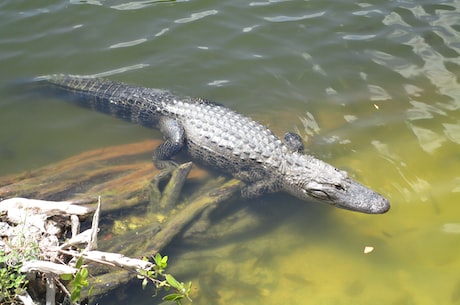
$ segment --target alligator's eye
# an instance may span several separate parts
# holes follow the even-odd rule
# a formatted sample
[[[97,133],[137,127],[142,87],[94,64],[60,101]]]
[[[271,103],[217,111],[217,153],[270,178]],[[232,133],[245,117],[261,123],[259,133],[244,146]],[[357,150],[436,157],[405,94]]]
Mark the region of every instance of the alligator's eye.
[[[309,192],[310,196],[320,199],[324,200],[329,198],[328,194],[325,191],[316,189],[310,189]]]
[[[341,191],[345,191],[345,188],[340,184],[335,184],[333,185],[335,189]]]

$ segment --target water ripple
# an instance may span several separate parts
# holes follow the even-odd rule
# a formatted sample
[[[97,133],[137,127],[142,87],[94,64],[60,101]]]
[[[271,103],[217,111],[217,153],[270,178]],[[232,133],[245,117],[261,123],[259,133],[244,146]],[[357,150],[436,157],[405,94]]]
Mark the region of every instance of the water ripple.
[[[355,11],[352,13],[353,15],[362,16],[371,16],[375,14],[382,15],[384,12],[382,10],[376,9],[371,9],[367,10],[363,10]]]
[[[414,125],[415,124],[408,123],[409,128],[410,128],[416,137],[422,149],[426,152],[430,154],[434,154],[436,150],[442,146],[446,139],[443,135],[440,135],[430,129]]]
[[[218,11],[216,10],[207,10],[205,11],[191,14],[190,17],[175,20],[175,23],[186,23],[198,20],[208,16],[214,15],[218,13]]]
[[[76,4],[80,5],[81,4],[89,4],[98,6],[102,6],[103,5],[100,1],[94,0],[70,0],[69,2],[72,4]]]
[[[358,40],[356,41],[363,40],[368,40],[376,37],[376,35],[374,34],[369,34],[365,35],[359,34],[348,34],[341,37],[346,40]]]
[[[401,7],[390,13],[381,21],[392,30],[388,37],[393,40],[411,47],[413,53],[418,57],[424,61],[423,65],[416,66],[410,63],[401,63],[401,60],[396,60],[390,55],[375,51],[371,52],[373,56],[373,61],[382,65],[389,65],[397,72],[406,78],[423,75],[428,78],[433,85],[438,89],[441,94],[452,99],[448,102],[443,103],[445,108],[451,110],[455,110],[460,108],[460,90],[456,75],[445,66],[450,62],[458,62],[458,57],[460,54],[459,32],[455,29],[458,22],[458,9],[460,9],[460,3],[455,2],[450,5],[436,6],[421,6],[419,5],[411,6],[408,2],[407,7]]]
[[[387,100],[391,100],[391,98],[390,94],[388,94],[386,90],[379,86],[375,85],[370,85],[369,83],[368,87],[371,95],[370,99],[373,101],[380,101]]]
[[[149,6],[160,3],[164,3],[175,2],[174,0],[150,0],[146,1],[134,1],[111,6],[112,9],[121,10],[135,10],[142,9]],[[89,1],[92,2],[100,2],[98,1]]]
[[[269,5],[273,3],[283,2],[292,1],[290,0],[270,0],[266,1],[252,2],[248,5],[253,6],[264,6]]]
[[[410,40],[407,44],[413,46],[413,52],[423,59],[425,63],[421,70],[426,77],[439,89],[440,93],[450,97],[454,100],[460,99],[460,90],[457,81],[457,76],[446,68],[445,63],[445,58],[431,46],[422,37],[418,36]]]
[[[460,122],[457,122],[457,124],[444,123],[442,124],[444,128],[444,133],[449,140],[455,143],[460,144]]]
[[[410,103],[413,107],[408,109],[406,112],[407,114],[407,118],[412,121],[424,119],[431,119],[435,116],[432,114],[439,114],[437,115],[447,116],[446,112],[445,112],[438,108],[432,105],[429,105],[425,103],[417,101],[410,101]]]
[[[146,38],[142,38],[140,39],[139,39],[131,41],[119,43],[109,46],[109,48],[120,48],[134,46],[143,43],[148,40]]]
[[[243,32],[245,33],[250,32],[259,26],[260,25],[256,25],[252,26],[244,27],[242,31]]]
[[[365,53],[369,55],[372,61],[382,66],[390,68],[404,77],[409,78],[413,76],[419,75],[421,71],[420,71],[419,67],[413,64],[407,62],[407,60],[382,51],[376,50],[366,50]]]
[[[92,77],[106,77],[117,74],[120,74],[128,71],[140,69],[151,66],[148,64],[134,64],[136,65],[132,65],[123,67],[116,69],[111,70],[95,74],[87,75],[85,76]]]
[[[153,36],[158,37],[164,34],[169,31],[169,28],[165,28],[161,30]]]
[[[325,13],[325,11],[324,11],[316,13],[303,15],[301,16],[286,16],[280,15],[282,16],[267,17],[262,18],[267,21],[274,22],[287,22],[304,20],[314,18],[323,16]]]
[[[208,83],[208,85],[213,86],[220,87],[229,82],[229,80],[215,80],[213,81]]]

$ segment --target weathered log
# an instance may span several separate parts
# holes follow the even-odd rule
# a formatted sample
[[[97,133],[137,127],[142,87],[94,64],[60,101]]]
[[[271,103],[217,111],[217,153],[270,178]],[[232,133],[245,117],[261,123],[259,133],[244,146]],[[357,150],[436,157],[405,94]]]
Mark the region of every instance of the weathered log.
[[[187,194],[188,200],[174,207],[173,204],[191,166],[185,165],[173,174],[160,199],[151,194],[152,182],[159,173],[151,163],[151,153],[158,142],[146,141],[139,143],[114,147],[87,152],[52,165],[28,173],[0,178],[0,199],[15,196],[24,196],[50,200],[65,200],[73,203],[78,202],[82,203],[96,202],[98,196],[102,194],[104,202],[102,209],[106,214],[121,209],[136,206],[154,213],[161,213],[166,219],[152,228],[150,224],[141,229],[135,230],[136,238],[129,238],[130,232],[116,238],[124,246],[121,254],[139,257],[149,257],[160,251],[180,232],[206,209],[213,209],[221,202],[226,200],[241,189],[243,183],[237,180],[216,179],[203,186],[192,194]],[[125,269],[96,276],[93,282],[93,295],[104,294],[132,279],[134,275],[126,266]],[[88,243],[91,238],[95,241],[95,228],[79,234],[75,224],[75,219],[70,218],[69,223],[74,223],[71,239],[56,249],[61,253],[71,254],[71,246]],[[203,181],[204,172],[194,166],[186,183]],[[148,208],[149,201],[157,204],[157,208]],[[111,250],[101,242],[103,250]],[[98,271],[91,267],[91,271]],[[99,222],[93,220],[93,224]],[[153,188],[158,188],[158,184]]]

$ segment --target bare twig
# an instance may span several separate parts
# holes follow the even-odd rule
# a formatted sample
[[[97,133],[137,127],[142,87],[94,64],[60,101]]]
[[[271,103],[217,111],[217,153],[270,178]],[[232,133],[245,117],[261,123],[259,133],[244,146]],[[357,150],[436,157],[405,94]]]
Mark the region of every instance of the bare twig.
[[[98,204],[94,214],[93,217],[92,221],[91,234],[89,242],[86,248],[86,250],[92,250],[97,248],[97,236],[99,225],[99,218],[101,206],[101,198],[99,195],[98,200]]]

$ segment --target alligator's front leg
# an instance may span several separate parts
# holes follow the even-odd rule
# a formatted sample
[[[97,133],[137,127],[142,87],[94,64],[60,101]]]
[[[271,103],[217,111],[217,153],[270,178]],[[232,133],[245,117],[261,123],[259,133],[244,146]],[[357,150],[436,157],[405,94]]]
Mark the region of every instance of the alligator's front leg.
[[[261,170],[253,169],[251,170],[244,170],[234,174],[234,177],[240,180],[245,181],[252,181],[246,184],[246,186],[242,188],[241,193],[242,198],[255,198],[265,194],[277,192],[281,190],[282,186],[281,180],[279,178],[268,175],[265,171]]]
[[[253,198],[258,197],[265,194],[271,193],[278,192],[282,190],[282,183],[281,179],[267,174],[265,171],[261,170],[253,169],[243,170],[241,172],[234,174],[235,178],[239,179],[243,181],[253,181],[247,184],[241,191],[242,198]],[[284,141],[286,145],[291,152],[304,153],[304,147],[301,136],[299,134],[292,132],[287,132],[284,137]]]
[[[292,132],[287,132],[284,137],[284,141],[287,147],[293,152],[297,152],[303,154],[304,152],[304,147],[301,136],[299,134]]]
[[[241,194],[243,198],[255,198],[265,194],[277,192],[281,190],[281,181],[275,178],[271,178],[267,180],[260,180],[250,184],[245,187],[241,190]]]

